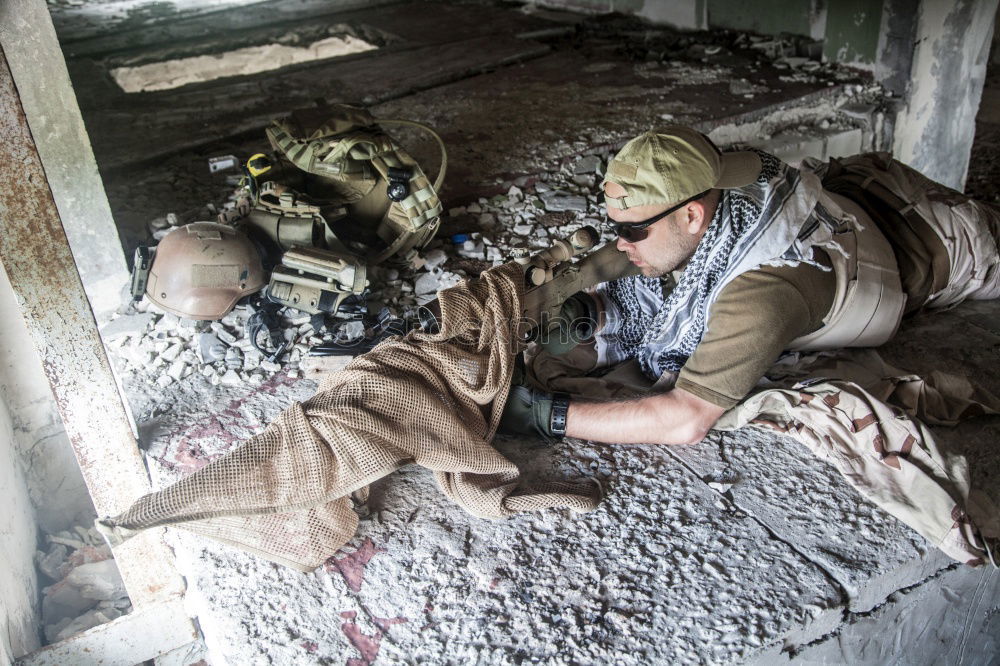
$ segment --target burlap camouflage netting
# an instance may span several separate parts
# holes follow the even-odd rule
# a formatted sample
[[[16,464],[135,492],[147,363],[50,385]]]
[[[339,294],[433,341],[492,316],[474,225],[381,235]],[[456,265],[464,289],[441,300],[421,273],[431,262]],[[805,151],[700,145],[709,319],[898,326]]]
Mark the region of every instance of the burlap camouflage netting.
[[[354,535],[358,522],[349,495],[404,465],[414,462],[432,470],[443,493],[475,516],[496,519],[522,511],[561,507],[586,512],[595,508],[600,496],[597,484],[555,482],[521,488],[518,468],[491,446],[508,391],[519,346],[514,335],[523,296],[523,267],[508,263],[483,274],[482,278],[441,292],[442,324],[440,334],[413,333],[389,340],[351,362],[344,370],[327,376],[312,399],[292,405],[259,434],[193,474],[164,489],[142,497],[120,516],[98,520],[98,526],[115,545],[138,531],[161,525],[174,525],[229,543],[283,564],[307,571],[319,566]]]

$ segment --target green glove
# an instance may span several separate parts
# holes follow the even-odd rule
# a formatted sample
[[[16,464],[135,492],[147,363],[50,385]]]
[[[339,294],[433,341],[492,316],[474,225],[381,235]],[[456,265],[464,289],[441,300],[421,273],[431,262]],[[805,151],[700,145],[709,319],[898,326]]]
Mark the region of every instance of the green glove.
[[[553,435],[551,429],[551,419],[553,395],[524,385],[514,384],[510,390],[501,419],[498,431],[505,434],[539,436],[549,444],[555,443],[558,438]]]
[[[593,336],[597,326],[598,314],[598,308],[595,300],[591,295],[581,291],[569,297],[562,305],[558,316],[552,321],[552,325],[545,331],[541,332],[538,341],[540,346],[553,355],[562,355],[569,352],[581,342]]]

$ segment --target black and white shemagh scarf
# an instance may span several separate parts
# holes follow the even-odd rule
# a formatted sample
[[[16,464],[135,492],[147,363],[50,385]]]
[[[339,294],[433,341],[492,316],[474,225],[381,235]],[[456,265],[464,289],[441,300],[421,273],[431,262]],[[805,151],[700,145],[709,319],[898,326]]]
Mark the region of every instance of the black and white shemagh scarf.
[[[724,190],[712,220],[674,289],[665,295],[660,278],[637,276],[606,283],[598,287],[607,307],[607,323],[596,337],[600,364],[612,364],[637,357],[645,375],[654,381],[667,372],[678,372],[701,340],[706,329],[708,310],[724,286],[740,274],[763,265],[791,265],[802,262],[815,264],[810,247],[827,244],[833,233],[842,229],[843,223],[817,202],[821,186],[815,174],[790,167],[772,155],[755,150],[760,156],[763,168],[757,180],[746,187]]]

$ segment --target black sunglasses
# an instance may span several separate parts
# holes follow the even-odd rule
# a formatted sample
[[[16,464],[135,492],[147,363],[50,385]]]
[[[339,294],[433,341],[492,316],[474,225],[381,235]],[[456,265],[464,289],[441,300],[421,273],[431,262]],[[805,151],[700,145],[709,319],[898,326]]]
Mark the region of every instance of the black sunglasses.
[[[615,234],[628,242],[634,243],[646,239],[649,233],[647,228],[674,212],[682,208],[688,204],[701,198],[708,194],[711,190],[707,190],[692,197],[676,205],[657,215],[640,222],[630,223],[620,223],[612,222],[608,218],[607,223]],[[603,192],[597,196],[598,204],[603,204],[606,200]]]

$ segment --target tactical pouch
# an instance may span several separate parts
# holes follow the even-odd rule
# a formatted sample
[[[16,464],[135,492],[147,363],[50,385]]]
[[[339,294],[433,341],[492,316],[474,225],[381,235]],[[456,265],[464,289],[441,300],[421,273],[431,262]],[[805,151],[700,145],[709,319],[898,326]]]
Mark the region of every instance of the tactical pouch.
[[[294,246],[323,246],[325,222],[320,213],[319,207],[299,200],[296,193],[289,189],[280,191],[274,182],[266,182],[261,187],[260,194],[255,205],[242,220],[242,224],[257,238],[265,238],[282,252]]]
[[[365,265],[350,257],[335,252],[309,247],[297,247],[286,252],[282,259],[282,265],[275,267],[267,290],[269,300],[312,314],[336,312],[348,296],[362,294],[367,286]]]
[[[297,113],[286,119],[275,121],[266,133],[273,148],[299,169],[315,177],[310,193],[318,197],[346,205],[350,216],[352,205],[362,203],[366,211],[372,211],[373,198],[381,198],[377,219],[371,220],[381,246],[370,251],[368,261],[377,263],[394,256],[405,257],[410,251],[424,246],[437,233],[442,207],[437,192],[443,181],[447,160],[445,148],[439,136],[427,126],[415,122],[398,120],[377,120],[362,108],[339,105],[322,111],[325,120],[316,127],[317,111]],[[388,124],[414,126],[430,133],[440,145],[442,159],[441,170],[435,182],[431,183],[415,160],[379,125]]]

